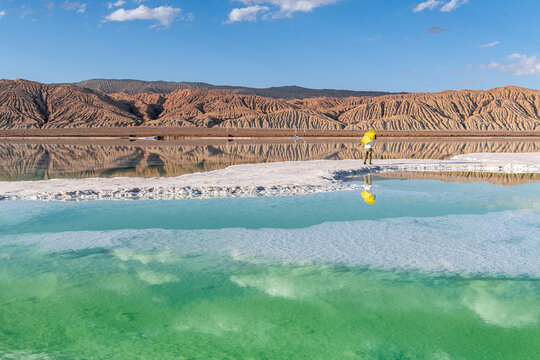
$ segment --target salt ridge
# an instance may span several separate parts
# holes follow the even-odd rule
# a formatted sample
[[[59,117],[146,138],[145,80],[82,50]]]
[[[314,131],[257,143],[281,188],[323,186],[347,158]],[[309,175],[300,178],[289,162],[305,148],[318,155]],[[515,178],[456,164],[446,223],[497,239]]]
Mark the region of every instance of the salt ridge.
[[[32,244],[38,245],[47,251],[56,252],[100,248],[129,249],[129,254],[156,252],[155,258],[170,258],[170,253],[160,256],[164,249],[180,256],[212,254],[246,258],[264,259],[270,261],[344,265],[458,274],[478,274],[540,277],[540,243],[537,238],[540,209],[495,212],[479,215],[451,215],[425,218],[421,217],[409,217],[324,223],[307,228],[287,229],[258,229],[232,228],[205,230],[170,230],[160,229],[64,232],[45,234],[25,234],[0,237],[2,243]]]

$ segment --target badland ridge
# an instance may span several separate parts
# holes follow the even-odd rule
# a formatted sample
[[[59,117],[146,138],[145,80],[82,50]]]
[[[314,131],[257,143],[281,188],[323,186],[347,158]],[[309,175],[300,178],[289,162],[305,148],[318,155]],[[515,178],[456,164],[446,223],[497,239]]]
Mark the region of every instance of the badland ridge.
[[[347,91],[327,90],[335,96],[310,97],[313,94],[324,94],[324,90],[314,90],[294,98],[286,98],[291,95],[290,89],[274,88],[272,96],[246,94],[237,89],[189,88],[173,88],[177,85],[154,87],[154,91],[138,93],[139,87],[129,83],[127,88],[122,88],[114,81],[109,81],[109,86],[100,90],[72,84],[46,84],[19,79],[15,80],[0,80],[0,129],[34,129],[127,127],[138,126],[270,129],[290,129],[349,130],[373,128],[377,130],[398,131],[540,131],[540,91],[511,86],[482,91],[463,90],[434,93],[421,93],[395,94],[373,93],[368,96],[348,96]],[[275,98],[280,91],[285,98]],[[106,83],[94,81],[93,86]],[[148,89],[143,81],[142,90]],[[125,92],[114,92],[119,89]]]

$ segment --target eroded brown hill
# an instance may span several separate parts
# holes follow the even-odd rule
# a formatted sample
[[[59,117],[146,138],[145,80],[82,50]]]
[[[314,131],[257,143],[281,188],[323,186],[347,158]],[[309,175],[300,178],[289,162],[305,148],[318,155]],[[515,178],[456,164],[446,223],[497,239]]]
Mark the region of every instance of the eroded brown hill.
[[[391,95],[373,98],[321,99],[310,99],[293,101],[297,106],[319,110],[332,117],[336,118],[347,128],[352,128],[400,131],[429,130],[523,130],[534,131],[540,129],[540,91],[510,86],[486,91],[446,91],[438,93],[422,93]]]
[[[165,96],[160,116],[147,123],[149,125],[225,127],[279,129],[370,129],[394,131],[496,131],[513,130],[533,131],[540,130],[540,91],[514,87],[507,87],[483,91],[449,91],[431,94],[427,93],[391,95],[379,97],[322,98],[286,101],[257,96],[241,95],[214,90],[178,90]],[[115,99],[124,98],[129,95],[112,94]],[[136,98],[145,95],[131,95]]]
[[[287,100],[251,95],[243,95],[220,90],[180,89],[167,94],[108,94],[71,85],[50,85],[21,80],[0,80],[0,129],[110,127],[143,126],[263,129],[281,129],[360,130],[369,129],[406,132],[415,131],[540,131],[540,91],[515,87],[498,88],[487,91],[448,91],[437,93],[398,94],[376,97],[318,98]]]
[[[70,85],[51,85],[23,80],[0,80],[0,129],[62,128],[77,127],[113,127],[134,126],[140,124],[140,119],[135,115],[131,113],[129,107],[125,104],[117,101],[103,93]]]

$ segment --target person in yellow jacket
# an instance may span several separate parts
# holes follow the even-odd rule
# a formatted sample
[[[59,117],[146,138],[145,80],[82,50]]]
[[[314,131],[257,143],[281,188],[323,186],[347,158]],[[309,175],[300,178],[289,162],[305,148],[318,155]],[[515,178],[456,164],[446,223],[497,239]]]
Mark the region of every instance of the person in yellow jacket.
[[[375,133],[375,131],[371,130],[365,134],[362,140],[362,143],[364,143],[365,147],[364,164],[366,164],[369,157],[369,163],[371,166],[372,162],[372,154],[374,141],[375,141],[377,137]]]

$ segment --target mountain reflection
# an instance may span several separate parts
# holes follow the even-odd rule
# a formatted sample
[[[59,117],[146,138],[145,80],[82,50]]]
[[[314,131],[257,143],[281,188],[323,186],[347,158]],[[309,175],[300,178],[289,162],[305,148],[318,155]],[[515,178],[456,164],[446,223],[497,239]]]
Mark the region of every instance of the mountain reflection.
[[[188,173],[216,170],[235,164],[328,159],[362,159],[364,149],[360,140],[271,140],[193,140],[157,141],[139,140],[131,142],[124,140],[84,139],[9,140],[0,140],[0,180],[7,181],[59,178],[113,177],[122,176],[154,177],[159,176],[176,176]],[[379,140],[374,151],[374,159],[408,158],[425,159],[447,159],[458,154],[484,152],[540,152],[540,138],[439,139],[384,138]],[[512,176],[500,174],[511,180],[503,180],[505,184],[513,183]],[[533,176],[524,175],[524,181],[538,180]],[[468,176],[462,174],[458,177]]]

